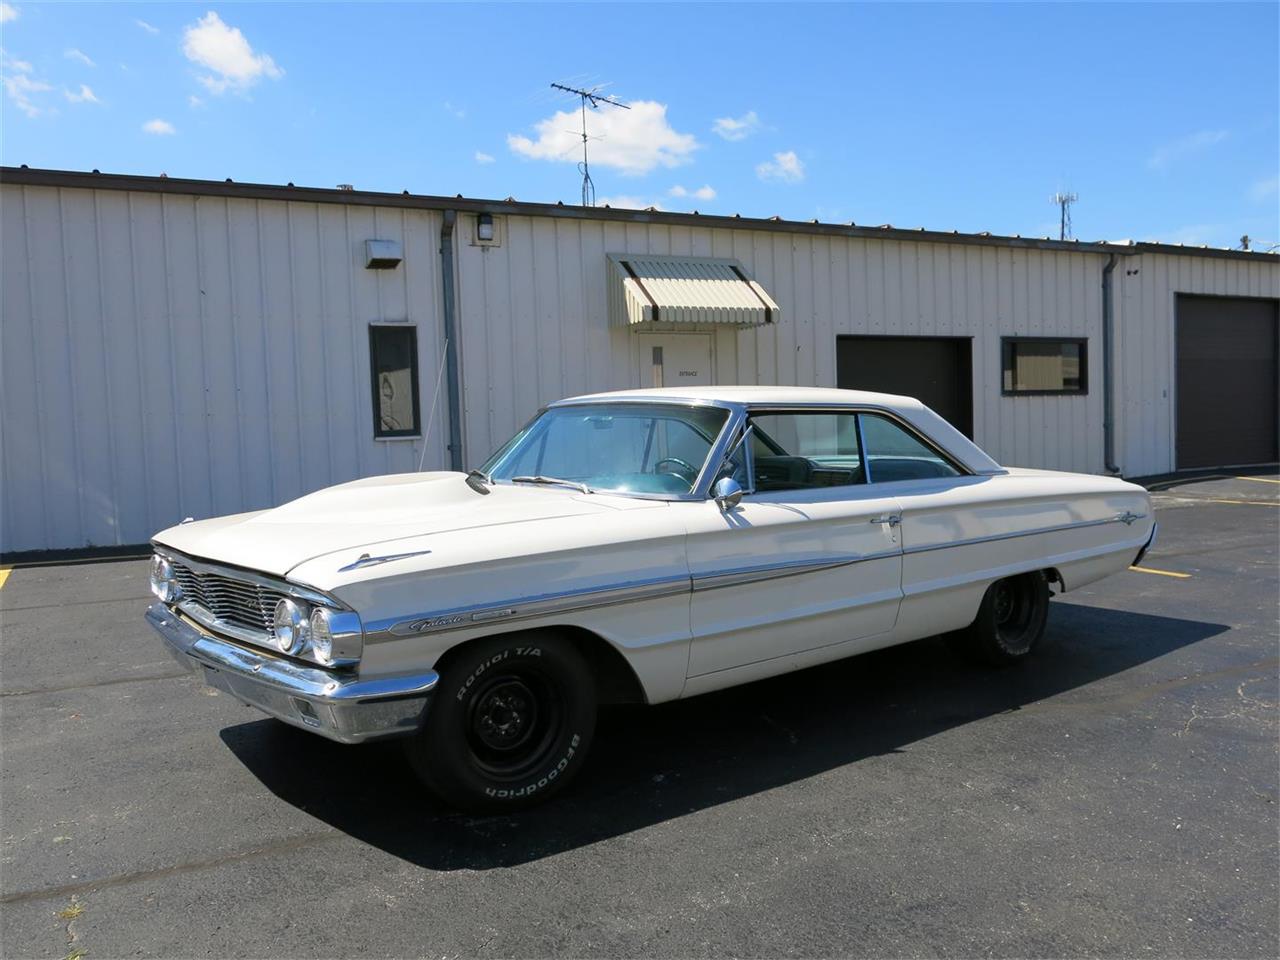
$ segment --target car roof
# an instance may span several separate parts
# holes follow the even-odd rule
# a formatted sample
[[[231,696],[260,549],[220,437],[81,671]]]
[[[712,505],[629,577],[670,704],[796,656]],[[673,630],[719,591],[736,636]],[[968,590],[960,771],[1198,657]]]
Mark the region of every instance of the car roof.
[[[733,404],[822,404],[872,405],[891,409],[918,410],[922,407],[920,401],[907,396],[843,389],[793,386],[741,386],[697,386],[637,389],[605,392],[572,397],[558,402],[605,401],[616,398],[634,399],[651,399],[659,401],[693,400],[703,402],[721,402]]]
[[[677,403],[682,401],[735,406],[833,406],[842,405],[878,408],[895,414],[908,423],[974,474],[987,475],[1006,472],[999,464],[940,416],[915,398],[890,394],[830,388],[786,386],[689,386],[682,387],[638,389],[591,394],[568,398],[550,406],[617,400]]]

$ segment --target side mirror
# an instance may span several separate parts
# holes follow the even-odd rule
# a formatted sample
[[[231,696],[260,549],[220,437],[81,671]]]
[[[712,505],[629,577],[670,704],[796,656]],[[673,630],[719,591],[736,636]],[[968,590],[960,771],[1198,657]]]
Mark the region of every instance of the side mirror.
[[[743,490],[740,484],[731,477],[723,477],[715,483],[712,493],[715,500],[722,512],[729,512],[738,506],[743,496]]]

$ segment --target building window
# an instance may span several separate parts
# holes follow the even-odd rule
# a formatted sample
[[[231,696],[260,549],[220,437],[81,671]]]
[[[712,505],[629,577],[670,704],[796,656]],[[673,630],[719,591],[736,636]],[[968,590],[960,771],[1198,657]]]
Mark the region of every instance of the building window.
[[[1002,340],[1002,393],[1006,395],[1081,395],[1087,393],[1087,341],[1083,338],[1036,338],[1006,337]]]
[[[416,328],[408,325],[370,325],[370,354],[375,438],[415,437],[420,434],[420,419]]]

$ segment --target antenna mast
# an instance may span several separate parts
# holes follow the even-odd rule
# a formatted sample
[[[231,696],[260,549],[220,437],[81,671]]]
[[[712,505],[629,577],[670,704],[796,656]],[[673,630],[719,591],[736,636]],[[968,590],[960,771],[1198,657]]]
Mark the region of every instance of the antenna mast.
[[[588,90],[571,87],[556,83],[550,83],[552,88],[580,97],[582,125],[581,133],[583,158],[578,166],[582,177],[582,206],[595,206],[595,188],[589,172],[588,157],[588,141],[586,111],[588,104],[595,110],[601,103],[630,110],[628,105],[610,97],[601,95],[598,87]]]
[[[1060,208],[1060,240],[1066,240],[1072,238],[1072,228],[1070,206],[1079,199],[1075,193],[1066,193],[1059,191],[1052,196],[1050,202]]]

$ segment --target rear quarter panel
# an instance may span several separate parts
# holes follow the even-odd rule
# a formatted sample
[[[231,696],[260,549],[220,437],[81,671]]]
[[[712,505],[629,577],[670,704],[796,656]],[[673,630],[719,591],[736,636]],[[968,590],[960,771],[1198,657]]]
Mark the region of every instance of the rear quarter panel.
[[[903,641],[960,628],[972,622],[986,588],[997,579],[1027,571],[1054,568],[1061,576],[1064,589],[1074,589],[1126,568],[1150,536],[1154,517],[1146,490],[1115,478],[1041,471],[1012,470],[1008,474],[943,481],[908,481],[891,485],[903,508],[903,602],[895,635]]]

